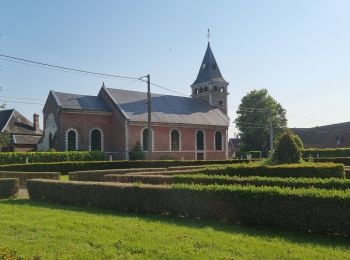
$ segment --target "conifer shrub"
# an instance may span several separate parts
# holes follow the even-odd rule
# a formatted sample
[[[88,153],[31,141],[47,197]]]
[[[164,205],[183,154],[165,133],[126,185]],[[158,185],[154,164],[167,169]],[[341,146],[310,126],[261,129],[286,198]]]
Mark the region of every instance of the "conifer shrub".
[[[132,160],[144,160],[145,158],[145,154],[143,150],[142,149],[140,142],[137,142],[136,144],[129,153],[129,159]]]
[[[289,132],[285,132],[280,138],[272,155],[272,162],[275,164],[287,164],[300,163],[301,161],[301,153],[299,148],[297,144],[295,143],[293,134]]]
[[[18,194],[19,188],[19,180],[16,178],[3,178],[5,179],[0,179],[0,199],[5,199],[9,198],[14,197]],[[1,260],[1,256],[0,254],[0,258]]]

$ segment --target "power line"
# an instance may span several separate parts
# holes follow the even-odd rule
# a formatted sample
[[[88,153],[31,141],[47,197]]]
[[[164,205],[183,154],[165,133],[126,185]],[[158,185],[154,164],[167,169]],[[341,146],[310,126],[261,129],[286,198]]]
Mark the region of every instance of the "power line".
[[[21,97],[17,97],[3,96],[0,95],[1,98],[7,98],[20,99],[27,100],[31,100],[36,101],[34,100],[41,101],[47,101],[43,99],[31,98]]]
[[[43,103],[29,102],[14,101],[8,100],[0,100],[0,102],[9,103],[14,103],[23,104],[38,105],[44,105]]]

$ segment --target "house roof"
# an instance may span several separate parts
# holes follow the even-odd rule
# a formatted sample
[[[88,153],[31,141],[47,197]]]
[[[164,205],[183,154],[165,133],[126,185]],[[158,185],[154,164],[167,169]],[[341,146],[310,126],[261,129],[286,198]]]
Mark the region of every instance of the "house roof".
[[[346,147],[350,147],[350,122],[346,122],[342,123],[334,124],[322,126],[309,128],[292,128],[291,130],[300,137],[304,144],[306,148],[312,147],[317,148],[327,148]],[[339,144],[337,144],[337,139],[339,139]]]
[[[11,139],[11,143],[14,144],[31,144],[35,145],[38,144],[41,138],[41,136],[25,135],[20,135],[14,134]]]
[[[74,94],[66,93],[51,91],[58,105],[63,108],[68,109],[80,110],[97,111],[106,111],[106,112],[110,111],[110,110],[102,98],[97,96],[93,96]]]
[[[35,135],[42,135],[42,130],[40,130],[40,129],[36,131],[33,126],[33,123],[26,118],[24,116],[14,109],[8,109],[10,110],[6,110],[0,111],[0,122],[1,132],[7,131],[8,133],[13,134]]]
[[[210,44],[208,41],[208,45],[200,68],[196,79],[192,85],[204,83],[210,81],[215,81],[226,82],[224,78],[222,76],[218,65],[216,61],[210,46]]]
[[[8,122],[11,116],[14,112],[16,110],[12,109],[9,109],[5,110],[1,110],[0,113],[0,131],[2,132],[6,129],[4,129]]]
[[[204,125],[229,126],[229,118],[219,109],[201,101],[186,97],[157,94],[152,94],[152,122],[167,123]],[[104,89],[109,93],[125,115],[132,121],[143,122],[147,122],[148,115],[147,110],[147,94],[143,92],[116,89],[108,88]]]

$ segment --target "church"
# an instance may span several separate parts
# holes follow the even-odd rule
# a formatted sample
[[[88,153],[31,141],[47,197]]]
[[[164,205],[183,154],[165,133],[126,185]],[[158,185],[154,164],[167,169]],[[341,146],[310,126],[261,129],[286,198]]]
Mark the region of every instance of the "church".
[[[112,159],[129,159],[129,153],[134,147],[139,145],[143,151],[147,152],[148,123],[147,94],[148,93],[110,88],[103,84],[97,96],[63,93],[51,90],[43,108],[44,124],[44,134],[38,146],[38,150],[45,151],[52,149],[59,151],[82,150],[103,151]],[[227,146],[229,119],[227,112],[227,88],[229,84],[222,76],[209,42],[196,79],[191,86],[191,96],[187,97],[151,93],[152,110],[151,114],[152,160],[164,159],[189,160],[225,160],[229,154]]]

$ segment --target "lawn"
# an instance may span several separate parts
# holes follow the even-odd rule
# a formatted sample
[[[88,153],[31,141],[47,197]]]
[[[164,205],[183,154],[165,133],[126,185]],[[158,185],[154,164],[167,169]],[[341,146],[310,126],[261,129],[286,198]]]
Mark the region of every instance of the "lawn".
[[[264,228],[250,227],[208,221],[187,219],[167,216],[159,216],[90,209],[23,200],[2,200],[0,204],[0,247],[7,247],[16,251],[22,256],[40,256],[44,259],[205,259],[350,259],[350,242],[348,238],[335,237],[296,233]]]

